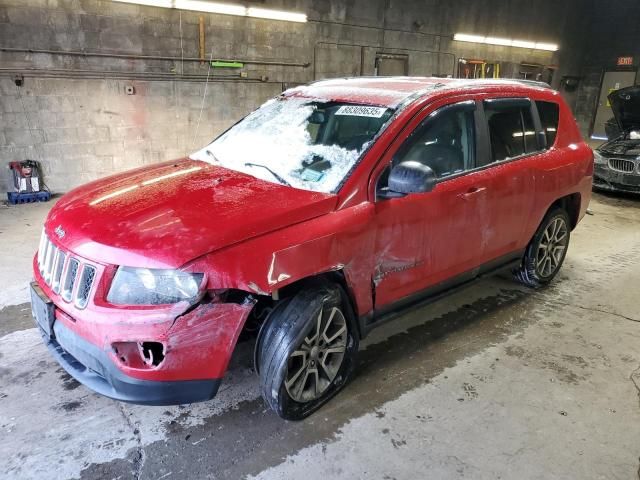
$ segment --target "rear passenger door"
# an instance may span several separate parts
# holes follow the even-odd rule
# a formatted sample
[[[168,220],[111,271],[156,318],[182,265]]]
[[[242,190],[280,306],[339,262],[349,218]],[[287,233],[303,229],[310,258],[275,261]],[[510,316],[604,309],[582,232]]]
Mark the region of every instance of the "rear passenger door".
[[[483,260],[485,264],[498,260],[506,260],[517,253],[527,245],[528,239],[524,238],[527,222],[532,210],[535,192],[533,169],[536,156],[544,147],[545,141],[541,131],[538,118],[529,98],[486,98],[481,103],[484,118],[485,138],[484,146],[478,156],[478,168],[482,168],[487,188],[486,193],[486,205],[489,209],[486,226],[482,232]]]

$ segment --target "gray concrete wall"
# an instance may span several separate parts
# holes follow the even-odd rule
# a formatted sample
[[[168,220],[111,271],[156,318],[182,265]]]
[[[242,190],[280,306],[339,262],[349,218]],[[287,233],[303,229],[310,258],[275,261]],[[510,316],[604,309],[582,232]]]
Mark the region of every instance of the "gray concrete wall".
[[[459,0],[348,0],[265,0],[261,6],[306,12],[310,21],[304,24],[204,14],[207,56],[278,63],[273,65],[246,62],[241,79],[237,70],[217,69],[209,72],[206,64],[168,60],[133,59],[0,51],[0,165],[15,159],[34,158],[42,162],[48,186],[55,191],[66,191],[77,185],[112,172],[184,155],[202,145],[265,100],[288,86],[334,76],[373,74],[377,52],[407,55],[410,75],[451,75],[460,56],[520,63],[560,64],[560,73],[577,68],[580,26],[585,20],[572,14],[588,1],[578,0],[559,3],[552,0],[485,0],[474,2]],[[198,57],[198,13],[117,3],[103,0],[0,0],[0,47],[180,57]],[[558,43],[562,47],[558,53],[453,42],[455,31]],[[12,76],[24,74],[24,86],[15,87]],[[202,100],[207,72],[211,75],[204,104]],[[134,86],[135,95],[126,95],[126,86]]]

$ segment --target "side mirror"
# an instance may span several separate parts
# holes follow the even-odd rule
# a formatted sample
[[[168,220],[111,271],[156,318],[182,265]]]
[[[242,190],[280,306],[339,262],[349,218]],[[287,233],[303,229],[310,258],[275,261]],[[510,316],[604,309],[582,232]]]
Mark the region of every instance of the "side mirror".
[[[431,191],[435,186],[437,181],[437,177],[434,171],[428,166],[416,161],[406,161],[398,164],[390,171],[388,182],[388,190],[401,194],[422,193]]]

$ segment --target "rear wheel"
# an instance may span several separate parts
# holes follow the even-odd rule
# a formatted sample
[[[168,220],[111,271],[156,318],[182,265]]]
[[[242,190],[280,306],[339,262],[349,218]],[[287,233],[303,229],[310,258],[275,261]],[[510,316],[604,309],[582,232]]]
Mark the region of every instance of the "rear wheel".
[[[287,301],[286,305],[280,309],[276,308],[265,324],[258,355],[262,393],[269,406],[285,419],[298,420],[307,417],[325,403],[343,387],[352,369],[358,346],[354,317],[343,290],[337,285],[322,283],[301,291]]]
[[[519,268],[515,273],[516,278],[522,283],[531,287],[539,287],[550,283],[559,271],[565,258],[570,238],[570,219],[565,209],[557,208],[547,214],[528,246]]]

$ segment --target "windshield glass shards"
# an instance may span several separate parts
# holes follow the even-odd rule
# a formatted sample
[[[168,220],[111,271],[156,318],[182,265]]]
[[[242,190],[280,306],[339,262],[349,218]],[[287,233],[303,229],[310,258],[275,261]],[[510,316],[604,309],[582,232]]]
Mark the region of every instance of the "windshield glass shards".
[[[327,193],[335,192],[394,111],[386,107],[315,101],[297,98],[272,99],[242,120],[203,149],[193,154],[191,158],[203,161],[245,173],[261,179],[297,188]]]

